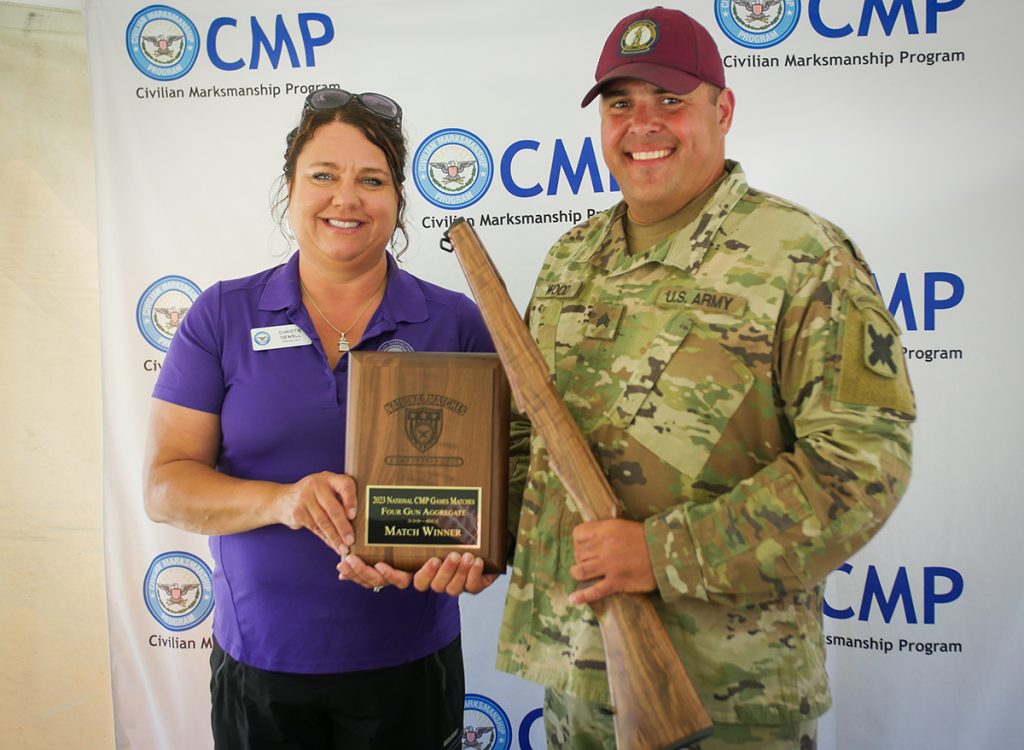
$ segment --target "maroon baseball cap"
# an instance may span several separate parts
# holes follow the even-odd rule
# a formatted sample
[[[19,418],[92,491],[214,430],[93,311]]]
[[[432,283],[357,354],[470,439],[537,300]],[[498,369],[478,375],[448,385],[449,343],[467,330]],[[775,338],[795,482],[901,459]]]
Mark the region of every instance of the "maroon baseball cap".
[[[629,15],[617,24],[607,39],[595,72],[596,84],[588,91],[581,104],[584,108],[597,96],[607,81],[618,78],[636,78],[656,85],[668,91],[681,94],[689,93],[704,81],[721,88],[726,87],[724,67],[716,44],[706,29],[682,11],[659,6]]]

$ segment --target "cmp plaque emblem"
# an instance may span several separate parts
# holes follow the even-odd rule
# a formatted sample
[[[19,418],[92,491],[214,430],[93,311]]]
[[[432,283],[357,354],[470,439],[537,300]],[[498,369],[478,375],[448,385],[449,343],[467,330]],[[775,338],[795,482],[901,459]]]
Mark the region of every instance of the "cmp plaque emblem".
[[[425,452],[435,445],[440,437],[443,426],[443,414],[441,409],[426,408],[410,409],[405,410],[405,426],[406,434],[412,444],[421,452]]]

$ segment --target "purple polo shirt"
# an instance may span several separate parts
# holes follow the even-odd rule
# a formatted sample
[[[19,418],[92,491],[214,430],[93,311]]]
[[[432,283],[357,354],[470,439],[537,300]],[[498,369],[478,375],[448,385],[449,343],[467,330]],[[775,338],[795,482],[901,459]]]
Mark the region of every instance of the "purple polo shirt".
[[[221,416],[222,442],[216,469],[232,477],[290,483],[318,471],[344,472],[348,357],[333,372],[299,294],[297,253],[285,264],[249,277],[214,284],[199,296],[174,336],[153,392],[155,398]],[[333,673],[384,667],[418,659],[450,643],[460,632],[458,601],[447,595],[386,588],[377,594],[337,578],[338,556],[309,531],[275,525],[242,533],[209,537],[214,560],[215,636],[223,648],[237,660],[262,669],[298,673]],[[389,255],[389,281],[382,301],[356,349],[424,351],[493,351],[493,346],[476,305],[464,295],[427,283],[400,269]],[[251,329],[296,324],[314,341],[311,345],[253,351]]]

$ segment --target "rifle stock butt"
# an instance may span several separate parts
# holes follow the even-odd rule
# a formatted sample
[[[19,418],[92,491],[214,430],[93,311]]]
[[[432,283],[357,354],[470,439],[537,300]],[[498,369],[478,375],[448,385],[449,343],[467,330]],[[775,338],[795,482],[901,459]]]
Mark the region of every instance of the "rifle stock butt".
[[[605,645],[609,684],[615,716],[616,741],[620,750],[672,750],[688,747],[711,734],[712,723],[657,616],[653,605],[645,595],[619,593],[592,605],[600,623]]]

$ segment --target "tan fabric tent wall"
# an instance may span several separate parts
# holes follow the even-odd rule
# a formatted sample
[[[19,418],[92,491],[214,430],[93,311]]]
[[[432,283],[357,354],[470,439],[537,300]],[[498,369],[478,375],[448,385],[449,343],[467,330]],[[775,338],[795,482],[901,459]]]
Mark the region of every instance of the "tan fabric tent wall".
[[[0,318],[0,457],[0,566],[5,584],[0,619],[0,733],[5,748],[113,748],[101,520],[100,368],[93,151],[82,13],[0,2],[0,233],[0,291],[8,309]]]

